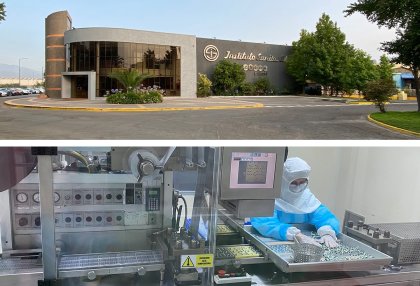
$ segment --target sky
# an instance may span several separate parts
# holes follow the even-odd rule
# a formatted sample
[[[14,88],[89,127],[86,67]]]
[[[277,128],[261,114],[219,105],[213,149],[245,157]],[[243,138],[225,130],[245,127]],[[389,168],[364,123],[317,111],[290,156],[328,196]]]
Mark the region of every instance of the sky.
[[[323,13],[327,13],[347,36],[347,41],[357,48],[364,50],[377,60],[383,53],[379,50],[381,42],[395,39],[395,32],[384,28],[379,29],[376,24],[368,22],[365,17],[359,14],[345,17],[343,12],[349,4],[356,1],[338,0],[233,0],[176,0],[122,0],[118,1],[102,0],[0,0],[6,4],[6,21],[0,23],[0,64],[18,65],[19,58],[28,58],[21,62],[22,66],[41,72],[44,67],[44,49],[45,41],[44,22],[46,17],[53,12],[67,10],[71,16],[75,28],[93,27],[105,27],[124,28],[193,35],[199,37],[276,44],[289,44],[299,39],[299,34],[302,29],[314,31],[317,22]]]

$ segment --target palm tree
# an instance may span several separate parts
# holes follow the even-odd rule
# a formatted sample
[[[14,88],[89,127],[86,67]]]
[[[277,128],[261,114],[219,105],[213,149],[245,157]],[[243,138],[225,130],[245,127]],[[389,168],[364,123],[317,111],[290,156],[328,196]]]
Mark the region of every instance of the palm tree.
[[[5,6],[4,2],[2,3],[0,3],[0,21],[4,21],[6,16]]]
[[[124,87],[127,91],[129,91],[136,87],[138,87],[145,79],[150,78],[150,75],[144,74],[140,74],[139,70],[133,69],[129,69],[131,70],[122,70],[116,71],[110,74],[109,76],[119,81]]]

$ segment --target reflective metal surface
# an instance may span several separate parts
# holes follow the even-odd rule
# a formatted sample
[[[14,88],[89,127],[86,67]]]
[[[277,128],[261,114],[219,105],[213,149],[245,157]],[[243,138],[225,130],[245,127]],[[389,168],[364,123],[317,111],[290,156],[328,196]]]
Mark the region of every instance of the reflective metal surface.
[[[27,147],[0,147],[0,170],[2,170],[0,173],[0,192],[7,190],[15,185],[29,174],[33,170],[36,165],[36,156],[31,155],[31,148]]]
[[[59,263],[58,267],[59,271],[81,269],[99,267],[112,267],[133,265],[152,264],[163,264],[163,256],[161,252],[157,251],[137,251],[135,252],[107,253],[97,254],[75,255],[66,255],[61,257]]]

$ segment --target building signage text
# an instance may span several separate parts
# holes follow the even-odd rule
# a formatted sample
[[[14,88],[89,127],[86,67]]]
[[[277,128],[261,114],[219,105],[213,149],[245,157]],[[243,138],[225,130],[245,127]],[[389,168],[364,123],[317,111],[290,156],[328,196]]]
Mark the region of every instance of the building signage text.
[[[243,67],[244,71],[250,71],[255,73],[253,74],[259,76],[263,75],[267,75],[268,73],[268,66],[266,65],[262,65],[254,64],[256,65],[250,64],[244,64]]]
[[[258,54],[242,52],[234,53],[230,51],[227,51],[226,54],[225,59],[243,60],[256,61],[276,62],[281,62],[279,61],[281,60],[274,56],[270,55],[271,56],[266,56],[260,53]]]
[[[224,59],[240,60],[247,61],[251,61],[274,62],[284,62],[287,58],[287,56],[278,57],[271,55],[265,55],[261,53],[257,53],[251,52],[250,53],[244,52],[233,52],[229,50],[225,53]],[[221,54],[218,49],[215,45],[207,45],[204,49],[204,56],[207,61],[213,62],[217,60]]]

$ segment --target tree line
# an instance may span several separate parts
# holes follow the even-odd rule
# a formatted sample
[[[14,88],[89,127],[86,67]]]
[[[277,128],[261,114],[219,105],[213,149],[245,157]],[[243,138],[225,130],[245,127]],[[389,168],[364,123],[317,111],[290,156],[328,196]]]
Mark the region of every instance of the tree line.
[[[356,91],[361,93],[365,91],[369,82],[382,79],[392,81],[392,65],[386,56],[382,56],[379,64],[376,64],[368,54],[362,50],[356,48],[346,41],[346,36],[335,23],[331,20],[330,16],[323,14],[317,23],[315,32],[310,32],[306,30],[301,31],[299,40],[292,43],[293,48],[292,53],[288,58],[286,63],[289,74],[293,76],[299,84],[304,87],[306,83],[313,82],[323,86],[324,94],[337,95],[340,93],[352,93]]]
[[[359,0],[351,4],[345,12],[347,16],[351,15],[358,12],[366,16],[369,21],[376,23],[381,27],[393,28],[397,28],[397,37],[394,41],[390,41],[383,43],[381,49],[393,56],[392,62],[401,64],[410,69],[414,76],[414,86],[416,93],[418,108],[420,112],[420,81],[419,77],[420,65],[420,0],[401,0],[397,1],[391,0]]]

